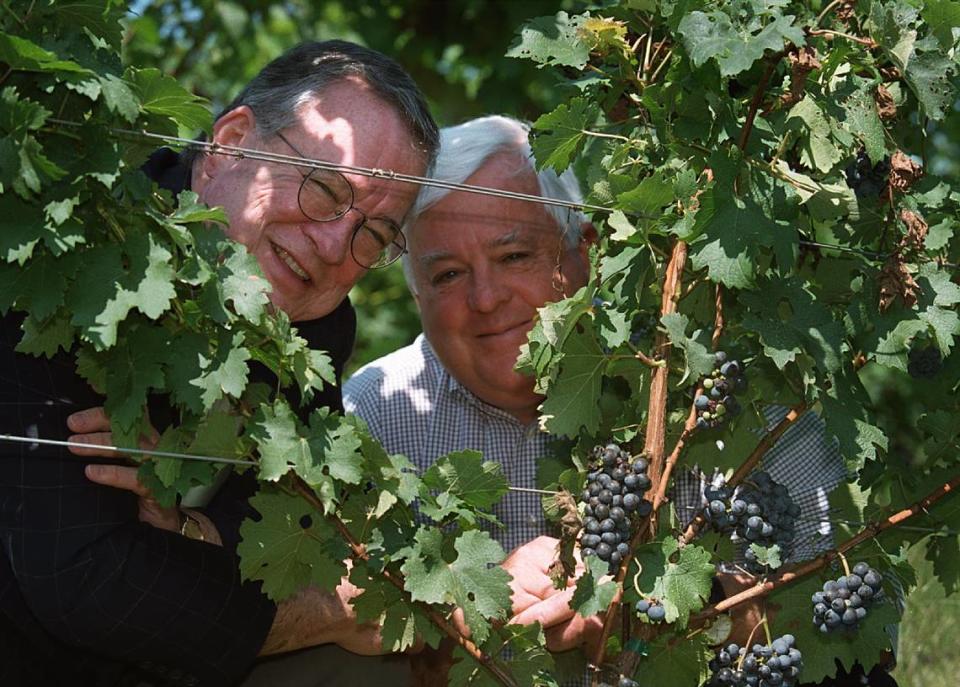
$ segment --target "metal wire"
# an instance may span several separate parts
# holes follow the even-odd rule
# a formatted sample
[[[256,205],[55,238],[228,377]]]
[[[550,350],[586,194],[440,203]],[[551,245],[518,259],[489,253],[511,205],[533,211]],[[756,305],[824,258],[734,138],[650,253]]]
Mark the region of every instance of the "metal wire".
[[[613,212],[613,208],[583,203],[579,203],[500,189],[445,181],[421,176],[405,174],[391,170],[336,163],[300,156],[265,151],[143,131],[113,128],[110,132],[118,136],[146,140],[153,140],[183,148],[198,148],[210,154],[226,155],[240,159],[247,158],[314,169],[322,169],[377,178],[382,178],[419,185],[428,186],[569,208],[577,210],[589,210],[601,212]],[[48,122],[63,126],[80,127],[80,123],[50,118]]]
[[[0,434],[0,441],[19,443],[48,445],[53,446],[103,450],[112,452],[147,456],[175,458],[183,460],[218,463],[224,463],[242,465],[258,465],[256,461],[188,454],[174,452],[117,447],[110,445],[90,444],[86,443],[19,436],[14,435]]]
[[[313,169],[322,169],[377,178],[382,178],[419,185],[434,187],[574,209],[608,213],[615,212],[617,208],[574,202],[494,188],[445,181],[428,177],[406,174],[384,169],[341,164],[295,155],[284,154],[221,144],[206,141],[139,130],[109,128],[111,133],[120,137],[156,141],[184,149],[195,148],[210,154],[226,155],[240,159],[246,158]],[[858,254],[873,260],[885,260],[891,255],[878,252],[808,240],[800,239],[798,245],[815,248],[820,248]],[[80,128],[85,124],[50,117],[46,121],[57,125]],[[624,214],[641,219],[655,220],[660,218],[640,213],[624,212]],[[956,270],[960,266],[952,263],[941,263]]]

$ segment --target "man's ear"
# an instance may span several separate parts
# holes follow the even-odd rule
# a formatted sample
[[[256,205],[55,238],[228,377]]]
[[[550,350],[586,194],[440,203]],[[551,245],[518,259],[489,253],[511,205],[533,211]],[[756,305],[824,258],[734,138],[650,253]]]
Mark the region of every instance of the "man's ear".
[[[256,125],[255,116],[250,107],[244,105],[236,108],[221,116],[213,125],[212,142],[224,146],[251,147],[252,137],[256,135]],[[216,176],[220,169],[234,162],[235,158],[225,155],[212,154],[203,157],[202,171],[205,176],[212,178]]]

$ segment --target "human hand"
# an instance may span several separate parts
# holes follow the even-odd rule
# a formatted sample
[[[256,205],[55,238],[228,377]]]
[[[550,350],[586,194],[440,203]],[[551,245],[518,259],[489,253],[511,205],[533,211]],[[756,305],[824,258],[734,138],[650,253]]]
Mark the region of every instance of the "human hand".
[[[302,589],[279,604],[271,629],[259,655],[269,655],[297,650],[306,647],[332,643],[359,655],[370,656],[391,653],[382,646],[381,628],[375,623],[358,623],[351,601],[362,592],[344,576],[333,593],[313,586]]]
[[[157,528],[177,532],[181,530],[183,516],[179,508],[161,506],[138,478],[138,468],[129,465],[109,464],[89,464],[84,467],[86,478],[95,483],[132,492],[138,496],[139,520]],[[119,452],[96,448],[96,446],[112,446],[112,437],[109,418],[102,407],[95,407],[71,414],[67,419],[68,428],[76,434],[70,436],[68,441],[94,445],[90,448],[68,447],[72,453],[82,456],[98,456],[122,460],[125,456]],[[190,511],[191,517],[198,521],[205,540],[220,545],[220,538],[213,523],[201,513]],[[140,447],[147,450],[155,447],[159,438],[158,433],[151,427],[149,436],[141,437]]]
[[[110,420],[103,407],[93,407],[71,414],[67,419],[67,424],[70,431],[75,433],[67,438],[72,443],[88,444],[89,448],[84,447],[70,446],[69,450],[76,455],[83,456],[98,456],[116,459],[124,457],[123,453],[119,451],[97,448],[99,446],[113,446]],[[149,425],[149,433],[140,437],[139,448],[146,450],[155,448],[159,440],[159,434],[153,427]]]
[[[557,590],[549,573],[550,568],[556,558],[558,539],[542,536],[515,549],[501,565],[514,577],[511,582],[513,613],[509,623],[526,625],[537,621],[544,628],[548,650],[563,651],[583,645],[593,646],[599,639],[602,632],[602,620],[597,616],[583,617],[569,607],[577,581],[584,569],[578,550],[575,554],[577,563],[575,576],[567,581],[566,588]]]

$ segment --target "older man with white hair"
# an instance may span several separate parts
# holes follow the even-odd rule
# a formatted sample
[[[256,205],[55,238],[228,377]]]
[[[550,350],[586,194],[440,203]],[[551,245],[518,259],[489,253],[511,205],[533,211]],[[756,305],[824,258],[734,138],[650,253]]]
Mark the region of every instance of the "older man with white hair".
[[[409,242],[404,265],[408,283],[419,307],[424,333],[412,344],[363,367],[344,386],[345,408],[365,418],[373,433],[389,451],[407,455],[421,470],[451,451],[471,448],[500,463],[510,485],[534,487],[539,460],[549,454],[551,436],[538,430],[536,420],[542,396],[534,392],[532,380],[512,369],[540,306],[575,293],[589,278],[588,248],[597,234],[580,212],[532,202],[440,188],[423,189],[408,224]],[[434,174],[439,180],[500,189],[580,203],[581,196],[573,173],[535,172],[525,124],[505,117],[489,116],[444,129]],[[565,595],[542,583],[554,553],[553,541],[541,537],[549,531],[537,494],[511,491],[493,510],[507,528],[491,532],[507,551],[526,545],[509,557],[505,566],[514,576],[514,611],[517,623],[538,620],[545,625],[549,647],[558,650],[580,645],[598,624],[573,615]]]

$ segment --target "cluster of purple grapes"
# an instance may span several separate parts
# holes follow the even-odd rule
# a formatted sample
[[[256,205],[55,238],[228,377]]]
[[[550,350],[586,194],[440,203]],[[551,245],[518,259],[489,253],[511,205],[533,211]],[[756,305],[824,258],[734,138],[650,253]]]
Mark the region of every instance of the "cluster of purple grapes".
[[[889,158],[885,158],[875,165],[871,161],[865,150],[861,149],[858,153],[857,159],[848,166],[845,171],[847,182],[858,198],[877,198],[886,190],[889,174],[891,167]]]
[[[609,563],[609,571],[614,574],[625,556],[629,554],[629,541],[631,536],[633,520],[647,516],[652,511],[652,503],[643,499],[643,495],[652,485],[647,473],[648,461],[641,457],[634,460],[630,454],[614,442],[604,446],[598,446],[592,449],[586,486],[581,495],[581,501],[585,503],[583,533],[580,539],[582,556],[594,555]]]
[[[647,619],[652,622],[660,622],[664,620],[666,615],[666,611],[663,605],[656,600],[642,599],[635,604],[635,611],[641,616],[646,615]]]
[[[813,610],[813,623],[825,634],[838,629],[851,631],[856,630],[860,622],[866,617],[868,607],[883,599],[882,576],[864,562],[859,562],[853,568],[852,573],[824,583],[822,591],[817,592],[812,596]]]
[[[908,354],[908,365],[907,369],[910,376],[916,379],[928,379],[936,377],[943,366],[943,360],[939,348],[935,346],[922,347],[918,346],[911,349]]]
[[[741,411],[741,407],[733,392],[747,387],[740,362],[733,360],[727,360],[727,354],[721,350],[714,353],[716,366],[710,376],[704,378],[701,382],[704,391],[693,399],[697,414],[696,428],[705,429],[719,426],[729,417],[737,415]]]
[[[786,634],[767,645],[754,644],[751,650],[733,643],[718,650],[715,657],[708,663],[712,673],[710,680],[706,683],[707,687],[791,687],[796,684],[802,665],[802,654],[795,646],[794,635]]]
[[[792,499],[787,488],[774,480],[765,471],[755,471],[736,490],[726,485],[706,487],[704,494],[707,502],[703,512],[704,518],[711,528],[723,534],[735,535],[734,539],[750,544],[755,543],[767,547],[777,544],[783,557],[788,557],[795,533],[795,524],[802,511]],[[755,573],[763,573],[766,567],[759,563],[754,552],[748,547],[744,553],[747,569]]]

